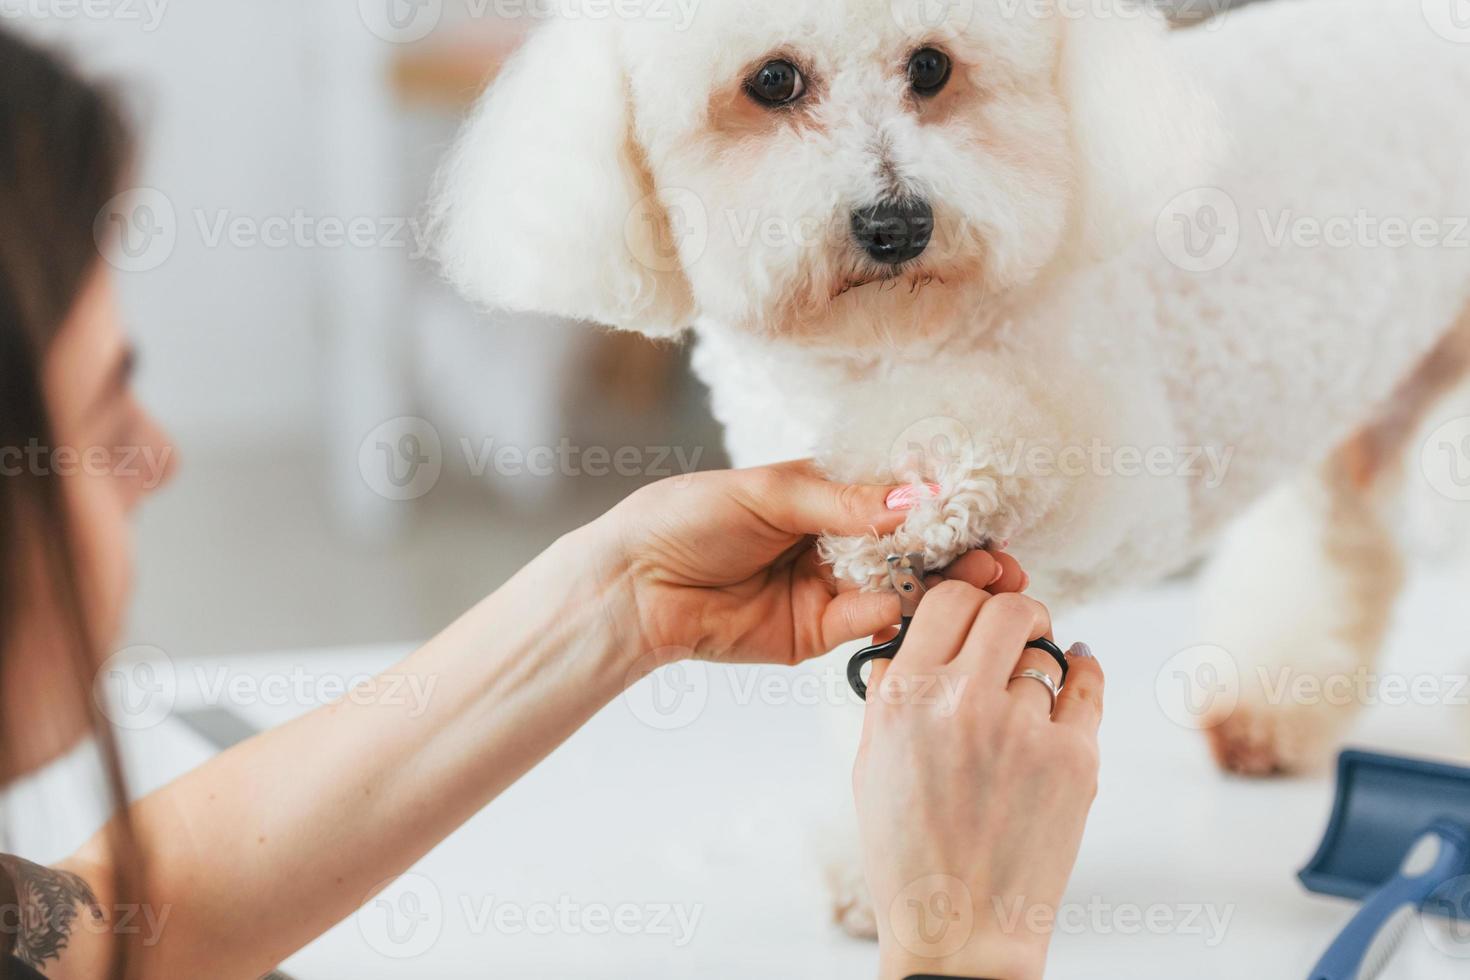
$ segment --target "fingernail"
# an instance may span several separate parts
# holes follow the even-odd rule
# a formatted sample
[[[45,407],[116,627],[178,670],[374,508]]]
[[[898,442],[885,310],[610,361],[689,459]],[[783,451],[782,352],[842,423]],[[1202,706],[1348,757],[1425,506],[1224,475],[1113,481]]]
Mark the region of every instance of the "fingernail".
[[[1023,576],[1021,582],[1019,591],[1024,592],[1029,587],[1031,580],[1028,572],[1023,571]]]
[[[987,583],[987,587],[996,583],[1003,577],[1005,570],[1004,566],[997,562],[996,565],[996,569],[991,580]]]
[[[1089,645],[1084,642],[1075,642],[1067,652],[1068,658],[1089,659],[1095,659],[1094,655]]]
[[[899,487],[890,492],[886,500],[887,508],[892,511],[905,511],[914,509],[925,501],[938,496],[940,492],[940,485],[929,483]]]

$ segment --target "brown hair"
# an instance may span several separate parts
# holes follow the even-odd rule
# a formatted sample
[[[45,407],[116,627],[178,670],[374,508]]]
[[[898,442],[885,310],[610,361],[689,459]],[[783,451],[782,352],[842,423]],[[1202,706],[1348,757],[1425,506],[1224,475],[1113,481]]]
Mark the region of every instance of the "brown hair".
[[[98,213],[120,189],[132,154],[126,126],[110,96],[43,51],[0,30],[0,448],[55,444],[41,377],[44,355],[100,263],[93,230]],[[35,599],[33,583],[40,582],[64,620],[65,642],[80,704],[84,702],[119,816],[112,824],[113,904],[141,891],[142,870],[126,810],[122,772],[111,728],[97,710],[90,691],[100,649],[87,624],[76,545],[69,528],[62,485],[53,474],[28,473],[22,466],[17,474],[0,476],[0,665],[22,655],[10,632]],[[126,950],[116,942],[111,973],[117,978],[126,972]],[[8,729],[0,717],[0,751],[25,735]]]

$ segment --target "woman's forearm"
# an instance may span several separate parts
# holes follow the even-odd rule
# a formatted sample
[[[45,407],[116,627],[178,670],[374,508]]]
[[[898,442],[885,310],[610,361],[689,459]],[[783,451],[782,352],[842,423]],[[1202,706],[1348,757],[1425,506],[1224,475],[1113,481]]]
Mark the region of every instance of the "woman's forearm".
[[[612,622],[625,584],[617,570],[589,568],[590,551],[576,534],[559,542],[498,590],[387,674],[413,676],[431,692],[426,706],[399,698],[352,696],[241,744],[135,805],[133,818],[150,874],[144,902],[169,912],[161,943],[136,951],[153,975],[165,975],[258,976],[362,905],[384,880],[403,871],[552,751],[622,690],[641,653],[630,633]],[[100,839],[78,856],[78,868],[106,862]]]

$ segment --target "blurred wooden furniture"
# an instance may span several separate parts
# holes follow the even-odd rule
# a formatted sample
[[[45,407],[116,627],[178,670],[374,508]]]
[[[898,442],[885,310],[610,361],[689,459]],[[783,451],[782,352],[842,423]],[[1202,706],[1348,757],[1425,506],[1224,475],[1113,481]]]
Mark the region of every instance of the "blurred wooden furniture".
[[[469,109],[525,38],[523,30],[507,30],[466,36],[428,38],[416,44],[405,46],[395,59],[392,69],[393,88],[405,107],[462,113]],[[586,375],[574,389],[593,391],[613,400],[626,409],[639,413],[655,412],[670,394],[678,360],[676,348],[665,344],[654,344],[634,334],[606,331],[595,336],[590,354],[575,367]]]

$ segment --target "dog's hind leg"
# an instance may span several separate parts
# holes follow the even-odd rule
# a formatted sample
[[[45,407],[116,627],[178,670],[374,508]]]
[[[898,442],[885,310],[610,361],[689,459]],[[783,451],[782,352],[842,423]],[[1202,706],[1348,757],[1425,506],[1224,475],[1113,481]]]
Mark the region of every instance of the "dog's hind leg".
[[[1368,674],[1381,646],[1404,575],[1395,519],[1411,454],[1409,448],[1426,414],[1470,374],[1470,316],[1469,312],[1394,395],[1384,413],[1321,464],[1266,497],[1228,533],[1205,575],[1204,638],[1228,651],[1239,671],[1238,699],[1221,698],[1222,710],[1205,719],[1209,740],[1219,765],[1230,771],[1258,775],[1299,771],[1320,765],[1372,690]]]
[[[1356,712],[1360,676],[1375,658],[1403,578],[1401,557],[1370,492],[1354,485],[1348,476],[1350,451],[1340,451],[1325,463],[1273,492],[1256,506],[1227,534],[1205,575],[1202,637],[1227,651],[1237,669],[1237,696],[1218,699],[1216,712],[1203,719],[1212,749],[1221,767],[1234,772],[1261,775],[1300,771],[1318,765]]]

